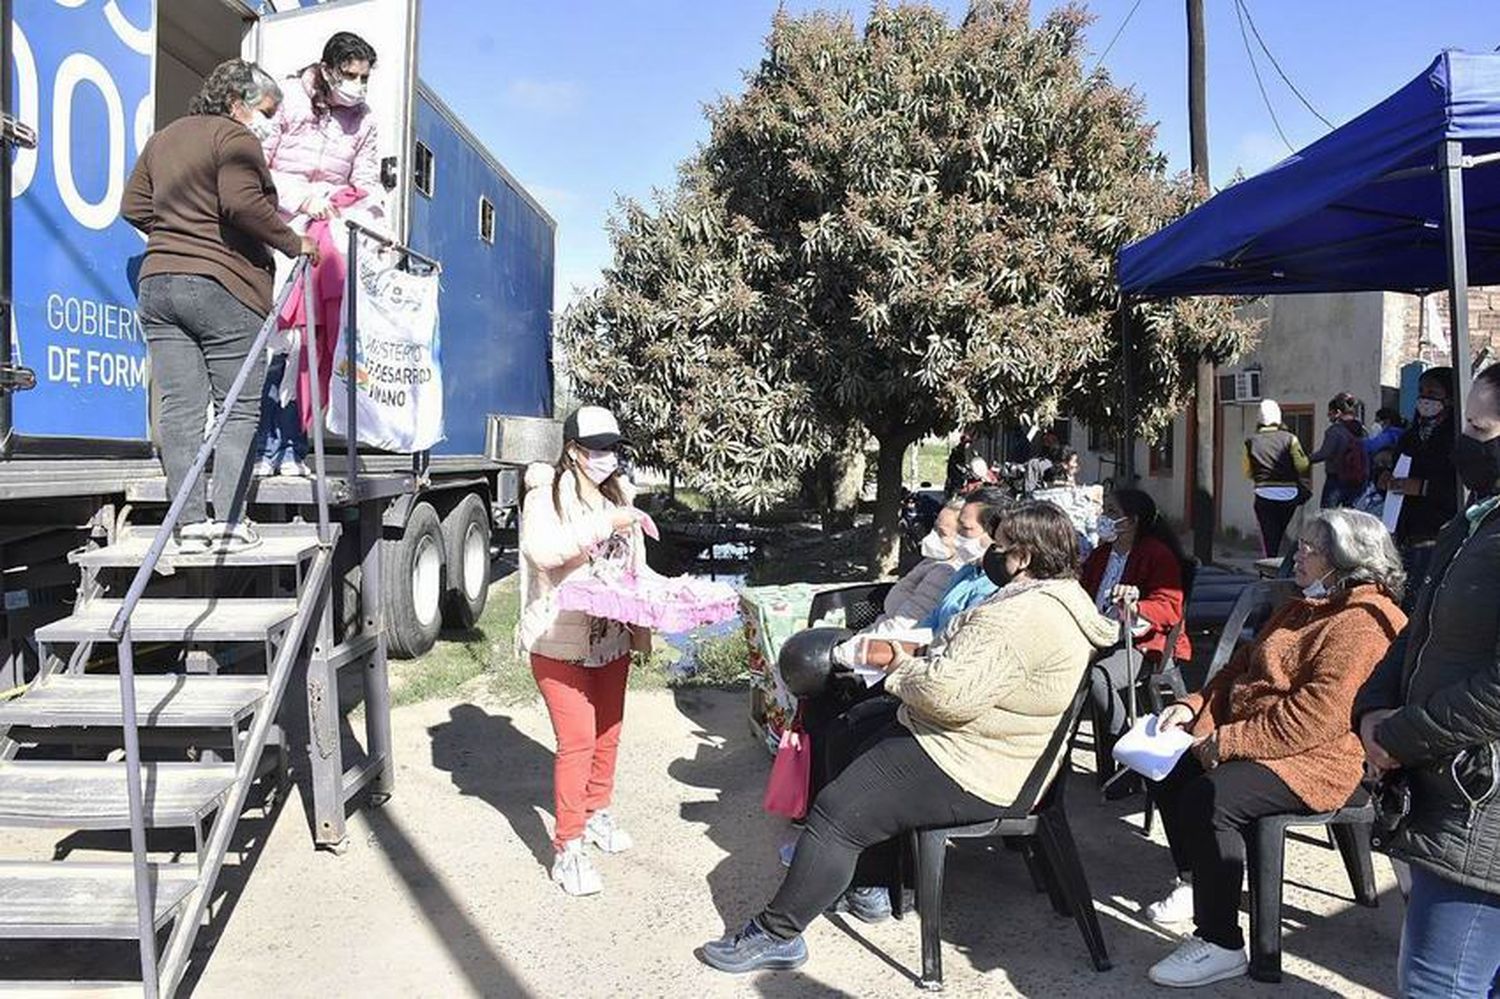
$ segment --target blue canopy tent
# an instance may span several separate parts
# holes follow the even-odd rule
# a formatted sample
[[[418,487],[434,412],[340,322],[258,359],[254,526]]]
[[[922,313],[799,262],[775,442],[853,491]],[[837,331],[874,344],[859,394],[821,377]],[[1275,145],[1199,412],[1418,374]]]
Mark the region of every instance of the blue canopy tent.
[[[1467,392],[1468,366],[1456,361],[1468,356],[1467,285],[1500,283],[1500,55],[1444,51],[1420,76],[1374,107],[1266,171],[1226,189],[1169,226],[1120,250],[1116,264],[1123,301],[1203,295],[1254,295],[1357,291],[1402,291],[1419,293],[1448,288],[1459,408]]]

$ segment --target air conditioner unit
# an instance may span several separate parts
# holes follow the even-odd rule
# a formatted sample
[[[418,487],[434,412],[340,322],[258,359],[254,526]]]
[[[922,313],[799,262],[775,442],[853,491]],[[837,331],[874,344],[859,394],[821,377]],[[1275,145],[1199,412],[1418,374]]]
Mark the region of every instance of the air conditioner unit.
[[[1254,368],[1219,376],[1219,395],[1221,404],[1247,404],[1258,403],[1263,398],[1261,380],[1262,371]]]

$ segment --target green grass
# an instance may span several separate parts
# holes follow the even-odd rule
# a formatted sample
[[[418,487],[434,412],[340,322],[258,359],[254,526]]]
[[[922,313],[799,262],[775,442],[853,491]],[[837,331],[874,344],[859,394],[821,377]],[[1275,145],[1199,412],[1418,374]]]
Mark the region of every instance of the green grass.
[[[398,706],[436,699],[464,696],[471,686],[483,683],[488,695],[506,705],[529,702],[538,694],[528,663],[514,648],[514,632],[520,609],[518,578],[513,575],[493,586],[485,611],[474,630],[459,634],[444,634],[426,657],[393,665],[392,700]],[[727,636],[702,642],[697,650],[699,669],[692,677],[679,678],[669,670],[681,654],[658,638],[651,656],[637,656],[630,673],[629,688],[643,690],[683,687],[733,687],[745,681],[749,653],[742,631]]]
[[[952,448],[950,444],[940,440],[923,442],[915,445],[917,453],[917,482],[928,482],[941,489],[946,479],[947,458]],[[907,466],[909,468],[910,459],[908,455]]]

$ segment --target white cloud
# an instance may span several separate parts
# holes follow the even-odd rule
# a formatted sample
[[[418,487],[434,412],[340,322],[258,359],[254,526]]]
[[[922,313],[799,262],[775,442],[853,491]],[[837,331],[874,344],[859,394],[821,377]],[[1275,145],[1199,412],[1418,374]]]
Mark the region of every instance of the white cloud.
[[[509,107],[540,114],[557,115],[569,113],[577,108],[581,100],[582,90],[577,82],[565,80],[539,80],[523,78],[511,81],[504,90],[502,99]]]

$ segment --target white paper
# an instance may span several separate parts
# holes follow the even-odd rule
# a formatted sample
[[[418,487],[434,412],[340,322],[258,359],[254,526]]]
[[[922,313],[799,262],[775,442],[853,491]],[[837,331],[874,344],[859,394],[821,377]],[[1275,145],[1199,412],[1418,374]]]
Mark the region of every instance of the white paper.
[[[870,687],[883,680],[887,674],[878,668],[864,665],[854,665],[853,670],[854,674],[863,682],[866,687]]]
[[[1193,738],[1185,729],[1177,728],[1166,731],[1158,731],[1156,714],[1149,714],[1139,719],[1115,744],[1112,755],[1117,762],[1153,781],[1159,781],[1169,774],[1182,756],[1192,746]]]
[[[1393,487],[1387,490],[1382,516],[1383,523],[1387,530],[1393,534],[1396,530],[1404,500],[1404,495]],[[1392,478],[1404,478],[1409,476],[1412,463],[1412,456],[1403,454],[1398,457],[1392,472]]]

